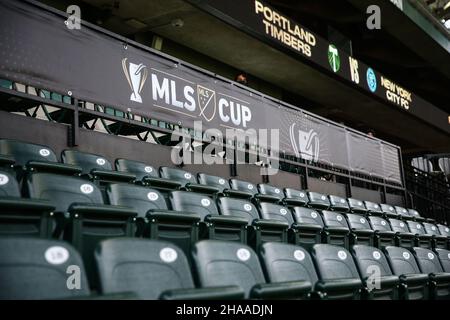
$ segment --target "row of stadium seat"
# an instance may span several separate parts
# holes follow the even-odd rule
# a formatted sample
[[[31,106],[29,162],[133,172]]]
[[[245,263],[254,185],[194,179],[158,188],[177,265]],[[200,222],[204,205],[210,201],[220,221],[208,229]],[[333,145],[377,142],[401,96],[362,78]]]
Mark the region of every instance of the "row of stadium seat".
[[[195,244],[191,253],[193,263],[191,268],[185,253],[175,245],[164,241],[129,238],[103,240],[95,249],[95,263],[100,285],[99,290],[100,296],[91,295],[82,260],[76,250],[66,243],[55,240],[20,238],[0,238],[0,267],[2,271],[0,285],[0,299],[110,298],[155,299],[271,299],[275,298],[308,299],[448,299],[450,295],[450,251],[442,249],[432,250],[415,247],[410,250],[403,248],[388,246],[382,250],[364,245],[355,245],[349,249],[327,244],[315,244],[309,252],[300,246],[273,242],[264,243],[256,253],[252,248],[239,243],[214,240],[204,240]]]

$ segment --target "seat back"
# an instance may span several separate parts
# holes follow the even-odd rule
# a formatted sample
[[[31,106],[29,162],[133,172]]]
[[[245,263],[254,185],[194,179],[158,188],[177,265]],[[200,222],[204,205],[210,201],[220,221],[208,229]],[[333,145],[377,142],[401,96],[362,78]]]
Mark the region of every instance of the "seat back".
[[[446,157],[447,158],[440,158],[438,161],[439,167],[441,170],[441,171],[445,173],[446,176],[450,175],[450,158]]]
[[[392,231],[390,224],[385,219],[380,217],[371,216],[368,218],[369,220],[373,230],[380,231]]]
[[[404,217],[411,217],[411,215],[410,215],[408,210],[403,207],[397,206],[394,207],[394,208],[397,214]]]
[[[158,171],[152,166],[146,164],[142,162],[124,159],[116,159],[115,164],[117,171],[130,173],[136,176],[137,180],[141,180],[146,177],[151,177],[158,178]]]
[[[295,200],[297,205],[302,205],[306,206],[307,205],[309,200],[306,192],[304,191],[298,190],[291,188],[285,188],[284,191],[286,198],[286,199],[290,199]]]
[[[386,246],[385,250],[391,269],[395,275],[412,274],[419,274],[420,272],[419,268],[413,256],[410,251],[404,248],[391,246]]]
[[[175,181],[180,183],[184,186],[189,183],[194,183],[196,185],[197,181],[196,176],[191,173],[181,169],[176,168],[164,167],[160,167],[159,172],[160,170],[160,176],[163,178]]]
[[[351,250],[355,260],[357,266],[362,278],[366,279],[373,275],[374,267],[378,267],[380,277],[381,276],[388,276],[393,275],[389,265],[384,253],[379,249],[370,246],[362,245],[354,245]]]
[[[171,204],[172,209],[176,211],[195,213],[199,214],[203,219],[208,215],[218,215],[219,213],[216,205],[214,201],[210,197],[203,195],[190,192],[182,191],[173,191],[169,193],[169,200]]]
[[[381,206],[379,204],[369,201],[364,201],[364,204],[367,209],[369,213],[382,214],[383,212]]]
[[[203,173],[199,173],[198,176],[198,181],[200,184],[214,187],[218,188],[220,192],[222,192],[226,189],[229,189],[230,187],[229,181],[221,177],[217,176],[210,175]]]
[[[62,176],[53,174],[41,173],[34,173],[28,177],[27,183],[29,192],[31,198],[35,198],[48,200],[56,207],[55,212],[67,212],[70,206],[74,203],[97,204],[103,204],[103,200],[101,192],[96,185],[83,179],[75,177]]]
[[[288,208],[281,205],[276,204],[272,203],[263,202],[259,204],[259,208],[260,214],[262,219],[270,219],[284,221],[291,225],[294,223],[291,211]]]
[[[386,204],[380,204],[382,212],[385,214],[392,215],[397,215],[397,212],[395,210],[394,206],[393,206]]]
[[[244,218],[248,219],[249,223],[256,219],[259,219],[259,215],[257,210],[255,206],[251,202],[241,199],[232,198],[228,197],[220,197],[218,200],[218,204],[220,212],[223,215],[244,217]]]
[[[349,229],[348,223],[347,222],[343,214],[336,212],[335,212],[324,210],[322,213],[324,224],[327,227],[340,227],[344,228]]]
[[[330,202],[327,196],[323,194],[315,192],[308,192],[309,203],[308,204],[313,207],[318,208],[326,209],[330,207]]]
[[[444,271],[445,272],[450,273],[450,250],[442,249],[436,249],[436,253],[438,254],[441,265]]]
[[[193,256],[199,280],[201,287],[222,286],[240,286],[245,293],[245,298],[249,298],[252,287],[257,284],[265,283],[264,275],[257,256],[251,248],[245,245],[233,242],[228,242],[212,240],[206,240],[195,243],[193,252]]]
[[[138,213],[138,217],[145,218],[146,214],[150,210],[168,210],[167,205],[165,200],[161,193],[154,189],[139,186],[131,184],[110,184],[107,188],[107,193],[110,204],[129,207],[134,209],[134,211]]]
[[[304,249],[302,247],[289,244],[270,242],[262,244],[260,254],[263,265],[268,281],[272,283],[278,282],[297,281],[308,281],[314,286],[318,279],[318,277],[310,254]]]
[[[433,170],[433,165],[430,160],[427,159],[422,157],[416,157],[411,160],[411,166],[422,171],[428,172],[432,172]]]
[[[253,195],[257,193],[258,191],[256,186],[255,185],[255,184],[245,181],[236,179],[230,179],[230,183],[231,189],[241,191],[248,192],[252,194]]]
[[[60,241],[52,240],[29,238],[17,238],[0,238],[0,299],[56,299],[86,296],[90,294],[89,287],[81,258],[76,250],[68,244]],[[70,274],[77,275],[77,278],[71,281],[69,279]]]
[[[57,156],[53,150],[46,146],[42,145],[35,144],[22,142],[14,140],[4,139],[0,139],[0,154],[12,157],[15,161],[17,165],[25,166],[27,162],[32,161],[58,162]]]
[[[408,211],[409,216],[416,217],[414,218],[419,218],[421,217],[420,213],[416,210],[412,209],[407,209]]]
[[[100,283],[100,289],[103,294],[109,294],[132,291],[141,299],[158,299],[163,291],[174,289],[188,289],[194,287],[189,265],[185,255],[178,247],[168,242],[143,239],[121,238],[102,241],[97,248],[95,252],[95,257],[98,268]]]
[[[447,237],[450,237],[450,228],[447,226],[440,224],[437,225],[441,235],[443,235]]]
[[[412,221],[406,221],[411,232],[411,233],[421,235],[425,234],[425,230],[422,224],[418,222]]]
[[[325,244],[315,244],[312,249],[312,256],[315,262],[320,280],[324,280],[357,279],[360,279],[354,262],[350,253],[344,248],[337,246]]]
[[[429,223],[426,222],[422,223],[423,226],[426,234],[434,235],[439,236],[441,235],[439,231],[439,229],[436,225]]]
[[[352,212],[363,213],[367,212],[367,208],[365,206],[363,201],[356,199],[352,198],[348,198],[347,200],[349,207]]]
[[[392,229],[392,231],[402,233],[410,233],[410,231],[408,225],[403,221],[396,219],[389,219],[390,224]]]
[[[314,210],[316,209],[301,207],[294,207],[293,210],[293,216],[296,223],[301,225],[304,224],[313,225],[317,225],[321,227],[325,226],[324,225],[322,218],[318,211]]]
[[[330,210],[331,209],[336,211],[347,212],[349,211],[349,207],[348,203],[346,199],[338,196],[333,195],[329,195],[330,206]]]
[[[99,170],[112,171],[112,166],[110,161],[99,155],[91,153],[87,153],[75,150],[64,150],[62,153],[62,161],[67,164],[76,165],[82,168],[83,174],[87,174],[94,170]]]
[[[358,230],[372,230],[367,218],[363,217],[363,216],[355,214],[347,214],[347,218],[348,224],[351,229]]]
[[[258,184],[258,190],[260,194],[272,196],[277,198],[280,200],[282,200],[284,196],[282,189],[279,188],[268,184]]]
[[[412,248],[412,253],[414,254],[415,258],[421,272],[427,274],[436,273],[434,274],[443,272],[443,269],[440,263],[438,255],[432,251],[428,249],[417,247]]]
[[[21,195],[19,185],[15,177],[13,176],[9,173],[5,171],[0,171],[0,197],[20,197]]]

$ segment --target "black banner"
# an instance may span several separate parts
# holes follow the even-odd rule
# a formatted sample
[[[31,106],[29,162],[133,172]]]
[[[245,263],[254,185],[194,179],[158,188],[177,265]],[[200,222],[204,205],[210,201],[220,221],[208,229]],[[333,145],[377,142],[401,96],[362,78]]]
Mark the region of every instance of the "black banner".
[[[279,147],[272,144],[272,150],[292,154],[307,160],[324,163],[352,170],[356,169],[400,182],[399,149],[377,139],[372,139],[316,116],[256,92],[244,89],[231,82],[225,81],[187,64],[137,44],[131,44],[125,39],[112,35],[83,23],[80,29],[69,29],[64,23],[66,17],[62,14],[41,10],[37,4],[8,0],[1,0],[0,17],[0,77],[65,94],[70,91],[74,98],[109,106],[135,114],[192,128],[195,121],[201,121],[203,129],[216,128],[223,132],[227,129],[240,130],[279,129]],[[394,149],[395,157],[383,157],[384,148]]]

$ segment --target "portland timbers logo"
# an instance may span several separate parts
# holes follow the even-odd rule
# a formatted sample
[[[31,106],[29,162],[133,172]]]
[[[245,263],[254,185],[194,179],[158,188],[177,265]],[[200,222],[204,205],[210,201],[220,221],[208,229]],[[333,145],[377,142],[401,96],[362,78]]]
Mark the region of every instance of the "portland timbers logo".
[[[328,48],[328,58],[329,64],[333,72],[338,72],[340,68],[340,58],[338,50],[334,45],[330,44]]]

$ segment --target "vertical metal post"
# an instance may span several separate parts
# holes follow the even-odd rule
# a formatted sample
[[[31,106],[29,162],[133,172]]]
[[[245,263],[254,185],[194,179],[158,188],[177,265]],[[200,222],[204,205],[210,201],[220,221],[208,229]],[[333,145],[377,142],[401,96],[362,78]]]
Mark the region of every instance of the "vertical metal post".
[[[72,121],[70,127],[69,126],[68,146],[70,147],[74,147],[78,146],[79,134],[79,107],[78,103],[79,103],[78,99],[72,97],[71,101],[74,108],[73,113]]]

